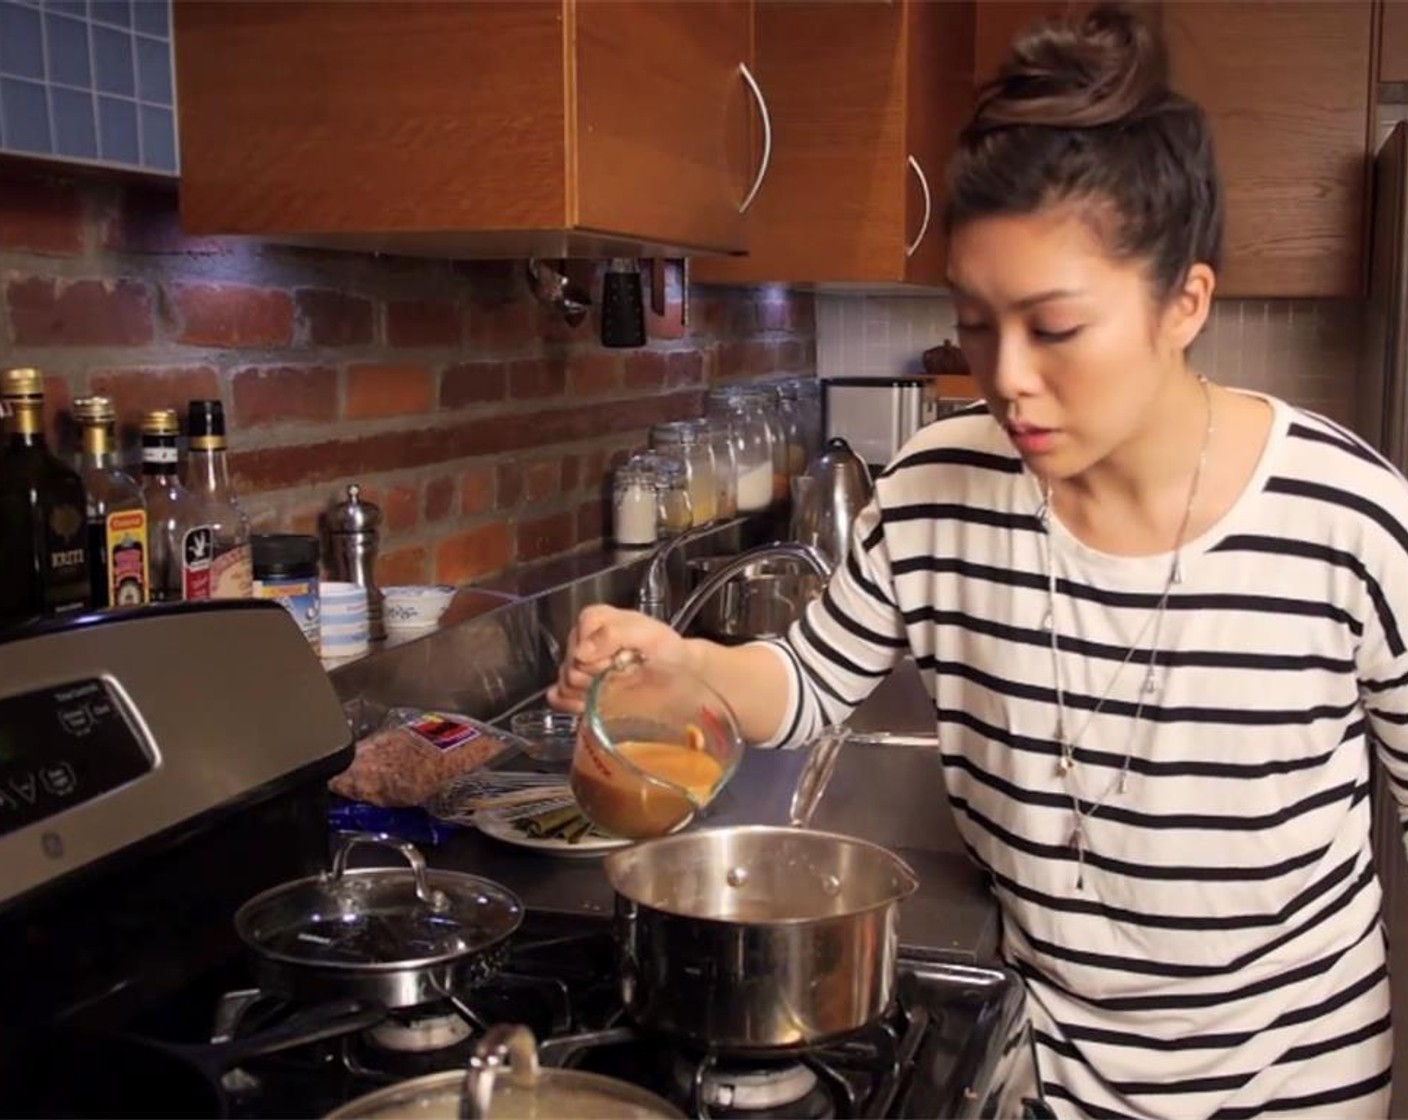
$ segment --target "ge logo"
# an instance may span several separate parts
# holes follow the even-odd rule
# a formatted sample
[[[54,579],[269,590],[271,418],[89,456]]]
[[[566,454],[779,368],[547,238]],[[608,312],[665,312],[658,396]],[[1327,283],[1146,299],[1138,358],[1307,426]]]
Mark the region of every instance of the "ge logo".
[[[62,858],[65,853],[65,844],[58,833],[50,831],[41,834],[41,847],[46,856],[56,859]]]

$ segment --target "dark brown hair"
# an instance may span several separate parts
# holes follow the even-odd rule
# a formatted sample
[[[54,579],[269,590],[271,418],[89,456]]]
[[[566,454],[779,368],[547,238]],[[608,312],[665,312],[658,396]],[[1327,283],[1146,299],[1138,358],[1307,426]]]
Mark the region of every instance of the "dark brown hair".
[[[1144,17],[1119,5],[1101,5],[1079,21],[1045,21],[1020,34],[996,77],[981,89],[973,117],[962,133],[950,167],[945,225],[950,231],[972,219],[999,214],[1030,213],[1063,201],[1087,204],[1109,250],[1120,258],[1145,260],[1157,296],[1162,300],[1180,285],[1195,262],[1219,267],[1222,241],[1222,199],[1209,124],[1201,107],[1169,88],[1167,56],[1159,32]]]

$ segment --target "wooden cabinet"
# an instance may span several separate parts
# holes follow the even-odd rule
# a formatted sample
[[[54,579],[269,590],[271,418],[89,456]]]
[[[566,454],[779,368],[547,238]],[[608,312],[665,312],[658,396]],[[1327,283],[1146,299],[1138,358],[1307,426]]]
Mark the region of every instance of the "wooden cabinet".
[[[1372,0],[1317,0],[1291,4],[1268,0],[1164,0],[1162,11],[1174,86],[1203,105],[1211,117],[1226,196],[1225,262],[1218,283],[1219,295],[1273,297],[1359,297],[1364,287],[1364,224],[1367,201],[1371,55],[1374,13]]]
[[[974,44],[974,76],[976,83],[980,85],[995,76],[997,68],[1006,57],[1015,38],[1029,25],[1041,20],[1066,13],[1073,5],[1062,0],[978,0]]]
[[[1383,0],[1382,7],[1379,53],[1379,82],[1408,83],[1408,0]]]
[[[749,133],[754,110],[739,66],[750,61],[752,26],[750,0],[712,0],[706,7],[683,0],[513,0],[471,3],[407,0],[347,4],[254,0],[187,0],[174,6],[179,85],[183,222],[192,233],[247,234],[305,244],[466,257],[651,255],[743,250],[745,245],[740,203],[754,170]]]
[[[945,259],[940,225],[945,167],[958,131],[971,108],[973,3],[935,3],[919,0],[883,4],[860,0],[761,0],[755,6],[755,53],[758,80],[767,102],[772,128],[772,156],[769,171],[746,217],[747,257],[697,259],[693,278],[705,282],[885,283],[941,284]]]

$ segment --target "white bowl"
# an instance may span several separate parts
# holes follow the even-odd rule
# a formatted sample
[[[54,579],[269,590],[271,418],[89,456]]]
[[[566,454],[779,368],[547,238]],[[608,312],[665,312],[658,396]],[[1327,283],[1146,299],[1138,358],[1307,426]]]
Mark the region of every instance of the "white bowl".
[[[450,605],[457,591],[456,587],[448,585],[402,585],[383,588],[383,618],[388,629],[402,629],[432,627],[437,624]]]

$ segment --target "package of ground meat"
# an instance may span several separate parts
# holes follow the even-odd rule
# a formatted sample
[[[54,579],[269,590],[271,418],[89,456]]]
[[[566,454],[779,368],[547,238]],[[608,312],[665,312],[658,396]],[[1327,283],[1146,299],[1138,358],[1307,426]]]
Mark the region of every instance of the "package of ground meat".
[[[348,769],[330,780],[329,789],[343,797],[382,806],[408,806],[421,804],[446,782],[482,766],[510,749],[511,736],[470,718],[454,714],[400,708],[391,710],[381,727],[357,741],[354,760]]]

